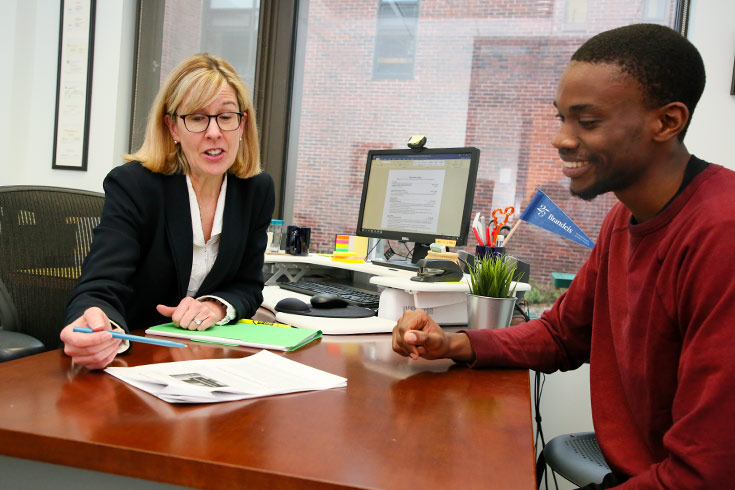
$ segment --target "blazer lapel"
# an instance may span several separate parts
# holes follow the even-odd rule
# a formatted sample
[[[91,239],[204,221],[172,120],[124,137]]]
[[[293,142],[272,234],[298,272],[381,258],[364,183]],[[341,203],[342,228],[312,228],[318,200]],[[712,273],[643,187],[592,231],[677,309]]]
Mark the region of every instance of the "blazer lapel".
[[[193,250],[193,237],[189,198],[185,178],[182,174],[163,178],[164,186],[164,194],[166,231],[177,273],[177,284],[180,298],[185,297],[191,273],[191,266]]]

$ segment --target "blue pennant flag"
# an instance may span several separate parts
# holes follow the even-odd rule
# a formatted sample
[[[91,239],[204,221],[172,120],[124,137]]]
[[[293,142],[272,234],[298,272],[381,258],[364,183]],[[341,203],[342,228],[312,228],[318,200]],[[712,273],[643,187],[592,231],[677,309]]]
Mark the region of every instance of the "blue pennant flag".
[[[591,249],[594,245],[594,243],[561,209],[546,195],[539,189],[537,193],[528,205],[519,219],[530,223]]]

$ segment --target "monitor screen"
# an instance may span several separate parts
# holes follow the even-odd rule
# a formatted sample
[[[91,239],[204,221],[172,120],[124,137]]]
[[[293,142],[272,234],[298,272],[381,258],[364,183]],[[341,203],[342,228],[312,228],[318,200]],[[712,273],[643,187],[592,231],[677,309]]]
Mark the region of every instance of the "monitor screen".
[[[453,240],[458,245],[466,244],[470,226],[471,214],[480,152],[476,147],[412,150],[370,150],[368,154],[356,235],[416,243],[426,248],[437,239]],[[413,262],[421,258],[415,251]]]

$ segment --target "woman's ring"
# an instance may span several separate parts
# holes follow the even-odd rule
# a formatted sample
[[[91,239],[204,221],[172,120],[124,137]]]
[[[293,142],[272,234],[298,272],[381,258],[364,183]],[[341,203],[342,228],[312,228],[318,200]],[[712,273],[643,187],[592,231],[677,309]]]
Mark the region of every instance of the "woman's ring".
[[[195,320],[193,320],[196,325],[199,326],[202,324],[202,320],[200,320],[196,318],[193,319]]]

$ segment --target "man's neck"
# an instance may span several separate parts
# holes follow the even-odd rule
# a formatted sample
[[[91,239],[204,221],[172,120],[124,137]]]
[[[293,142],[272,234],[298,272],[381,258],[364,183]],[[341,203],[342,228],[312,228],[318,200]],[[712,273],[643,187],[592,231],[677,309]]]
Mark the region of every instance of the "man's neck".
[[[658,158],[659,163],[650,166],[648,171],[633,185],[621,191],[615,193],[617,198],[630,210],[637,223],[642,223],[656,216],[670,201],[677,193],[682,183],[687,165],[691,156],[682,144],[677,150]]]

